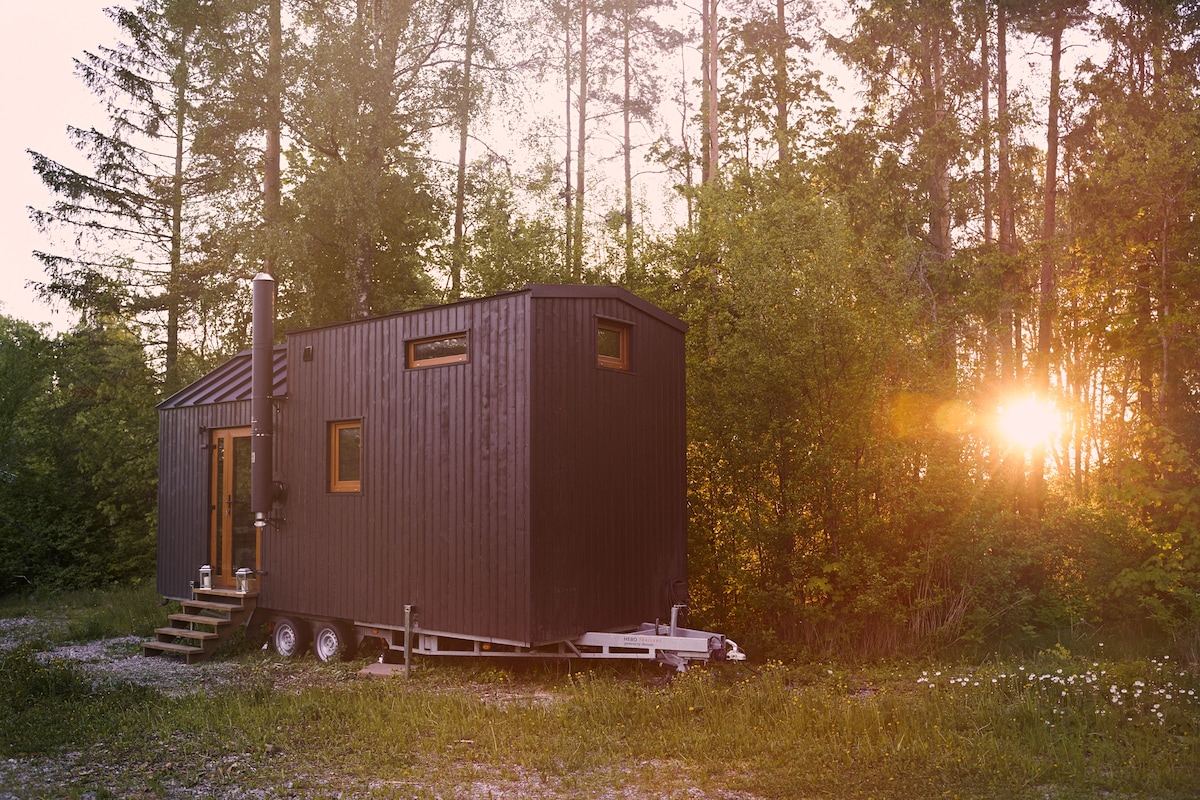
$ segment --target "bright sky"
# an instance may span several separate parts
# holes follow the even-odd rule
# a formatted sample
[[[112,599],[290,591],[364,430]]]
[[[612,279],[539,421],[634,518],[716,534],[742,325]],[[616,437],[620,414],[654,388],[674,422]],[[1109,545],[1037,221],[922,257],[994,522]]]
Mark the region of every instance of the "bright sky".
[[[45,277],[40,263],[31,254],[33,250],[50,248],[28,218],[27,207],[46,207],[52,199],[32,170],[26,149],[32,149],[75,165],[82,165],[65,132],[68,124],[87,127],[104,120],[97,102],[74,75],[72,59],[88,49],[113,41],[115,28],[102,12],[107,0],[42,0],[6,3],[0,31],[0,107],[7,109],[0,130],[0,313],[34,322],[48,322],[61,331],[73,322],[67,310],[56,312],[38,299],[25,283]]]

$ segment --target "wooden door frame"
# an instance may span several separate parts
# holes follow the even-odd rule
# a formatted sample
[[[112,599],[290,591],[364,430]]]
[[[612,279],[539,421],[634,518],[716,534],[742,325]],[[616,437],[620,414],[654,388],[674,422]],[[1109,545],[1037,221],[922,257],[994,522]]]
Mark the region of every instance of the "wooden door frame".
[[[223,549],[222,565],[216,563],[218,529],[218,517],[222,515],[223,499],[218,496],[218,466],[221,462],[218,456],[218,439],[225,438],[228,447],[223,473],[220,478],[228,488],[232,489],[234,474],[232,441],[236,438],[251,438],[252,432],[250,425],[210,429],[209,485],[210,509],[208,525],[208,562],[213,568],[213,588],[232,588],[235,584],[233,569],[233,543],[232,506],[224,521],[222,537]],[[255,527],[255,570],[261,565],[261,529]]]

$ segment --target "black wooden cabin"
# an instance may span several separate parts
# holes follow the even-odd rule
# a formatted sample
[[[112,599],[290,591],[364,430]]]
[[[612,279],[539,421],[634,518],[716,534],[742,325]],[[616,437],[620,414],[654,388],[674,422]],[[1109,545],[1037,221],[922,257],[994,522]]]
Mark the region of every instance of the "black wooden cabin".
[[[239,567],[257,571],[258,609],[302,618],[343,620],[360,627],[402,625],[404,605],[416,607],[421,630],[527,648],[567,640],[584,632],[618,630],[663,617],[686,595],[685,421],[684,322],[616,287],[531,285],[520,291],[289,333],[272,351],[274,506],[257,528],[249,508],[251,359],[245,352],[160,404],[160,443],[158,590],[163,596],[186,599],[202,565],[211,565],[215,586],[229,586]]]

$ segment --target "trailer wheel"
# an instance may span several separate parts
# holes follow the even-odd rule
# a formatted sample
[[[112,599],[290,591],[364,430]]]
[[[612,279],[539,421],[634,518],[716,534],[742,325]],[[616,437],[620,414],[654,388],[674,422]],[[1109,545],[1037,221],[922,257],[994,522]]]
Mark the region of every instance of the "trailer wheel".
[[[277,654],[285,658],[295,658],[302,654],[307,649],[309,642],[309,629],[303,622],[287,618],[279,618],[274,621],[271,640],[272,645]]]
[[[313,643],[313,651],[318,660],[325,662],[330,662],[349,659],[353,654],[355,642],[346,624],[334,621],[324,621],[316,624]]]

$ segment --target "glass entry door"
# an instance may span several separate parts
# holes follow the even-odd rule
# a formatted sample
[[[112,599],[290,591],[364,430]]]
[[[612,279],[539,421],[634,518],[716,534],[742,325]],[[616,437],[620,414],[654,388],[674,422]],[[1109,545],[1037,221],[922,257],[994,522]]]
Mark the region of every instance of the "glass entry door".
[[[213,569],[213,585],[217,588],[233,588],[235,584],[235,572],[242,567],[258,570],[260,545],[258,529],[254,527],[251,509],[251,428],[214,429],[211,443],[212,463],[210,497],[210,564]]]

